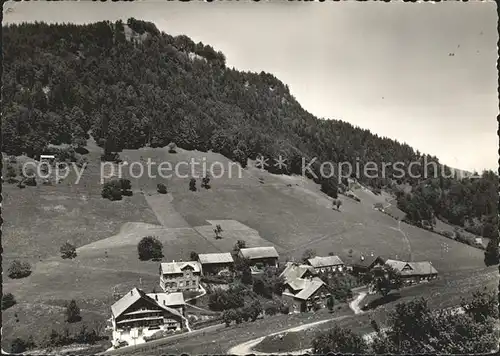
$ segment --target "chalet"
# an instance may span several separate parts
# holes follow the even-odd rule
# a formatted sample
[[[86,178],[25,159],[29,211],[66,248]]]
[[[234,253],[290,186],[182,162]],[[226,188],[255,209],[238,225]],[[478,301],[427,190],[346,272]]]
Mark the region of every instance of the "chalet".
[[[403,283],[408,284],[412,284],[430,280],[437,278],[438,273],[436,269],[432,266],[431,262],[426,261],[418,262],[408,262],[396,260],[389,259],[384,263],[389,266],[390,266],[398,272],[401,276]]]
[[[291,311],[296,313],[310,311],[316,305],[321,308],[325,307],[326,299],[330,294],[326,284],[318,277],[318,273],[313,266],[291,262],[287,262],[285,270],[279,275],[285,279],[285,287],[282,295],[285,302],[291,307]]]
[[[376,266],[383,266],[385,262],[385,259],[379,256],[375,256],[372,252],[370,255],[366,256],[363,254],[358,254],[347,257],[347,264],[349,267],[348,269],[352,270],[353,273],[358,275],[363,274],[369,271]]]
[[[195,261],[179,262],[174,261],[169,263],[161,263],[159,268],[160,280],[160,287],[166,292],[176,292],[198,290],[199,288],[199,283],[201,272],[201,267],[199,263]]]
[[[234,265],[234,261],[232,255],[229,253],[212,253],[208,254],[198,254],[198,262],[200,263],[203,275],[215,275],[229,273],[233,269]]]
[[[153,299],[158,303],[162,305],[178,311],[180,314],[185,316],[185,303],[184,298],[182,292],[175,292],[171,293],[148,293],[147,296]]]
[[[251,269],[253,274],[261,273],[264,267],[278,267],[278,261],[279,255],[274,247],[257,247],[253,248],[242,248],[238,253],[238,257],[247,259],[250,263]]]
[[[316,256],[316,257],[308,259],[305,264],[312,266],[317,272],[328,273],[342,272],[345,268],[344,262],[337,256],[328,256],[324,257]]]
[[[280,277],[283,277],[286,282],[292,281],[298,279],[311,279],[318,276],[316,270],[311,266],[305,265],[292,262],[287,262],[284,270],[280,275]]]
[[[176,310],[161,304],[157,301],[147,295],[140,289],[135,288],[111,305],[113,334],[113,344],[117,345],[124,341],[128,343],[140,343],[145,341],[143,337],[148,337],[159,331],[179,331],[185,328],[184,317]]]
[[[326,300],[330,294],[326,284],[317,277],[311,278],[299,278],[286,282],[285,285],[284,292],[282,293],[283,299],[291,308],[290,312],[296,313],[309,311],[313,310],[316,306],[323,309],[326,305]]]

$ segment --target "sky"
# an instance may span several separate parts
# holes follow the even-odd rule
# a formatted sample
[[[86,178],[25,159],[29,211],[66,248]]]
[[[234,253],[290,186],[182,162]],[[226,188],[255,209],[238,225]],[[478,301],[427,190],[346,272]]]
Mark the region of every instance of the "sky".
[[[484,169],[498,170],[498,83],[496,66],[497,56],[497,12],[495,2],[404,3],[400,2],[335,2],[313,3],[278,1],[258,2],[235,1],[211,2],[145,1],[125,3],[79,1],[75,2],[23,2],[4,5],[4,24],[35,21],[80,23],[133,18],[154,22],[160,30],[173,35],[185,34],[194,40],[209,44],[226,55],[228,66],[241,70],[272,73],[288,86],[295,97],[307,111],[321,118],[342,120],[384,136],[406,143],[423,153],[437,156],[441,162],[455,168],[480,172]]]

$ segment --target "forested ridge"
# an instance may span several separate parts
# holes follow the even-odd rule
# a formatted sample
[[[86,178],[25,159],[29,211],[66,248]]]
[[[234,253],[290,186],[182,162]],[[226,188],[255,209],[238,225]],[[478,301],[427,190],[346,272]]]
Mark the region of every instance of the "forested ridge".
[[[402,162],[405,166],[414,161],[423,161],[424,155],[403,143],[373,134],[343,121],[319,119],[303,109],[291,94],[288,87],[271,74],[244,72],[226,67],[224,54],[203,43],[195,43],[186,36],[173,37],[160,31],[151,23],[130,19],[126,22],[101,22],[85,25],[39,23],[3,26],[4,62],[2,124],[3,151],[10,155],[26,154],[35,157],[44,151],[49,143],[83,146],[90,132],[107,153],[146,146],[161,147],[173,142],[183,149],[213,150],[245,165],[247,161],[261,155],[272,158],[282,155],[287,158],[288,168],[280,170],[272,165],[267,168],[274,173],[302,173],[302,158],[308,162],[314,157],[321,161],[358,163],[362,167],[367,162],[374,162],[381,168],[383,162]],[[432,223],[434,217],[441,217],[485,236],[498,236],[496,215],[498,177],[492,172],[485,172],[481,179],[436,178],[425,180],[403,176],[394,181],[392,167],[386,167],[386,177],[371,178],[361,175],[358,180],[376,189],[384,188],[396,190],[399,184],[407,183],[412,186],[412,193],[398,192],[398,204],[408,215],[408,219],[418,225],[424,220]],[[320,180],[330,195],[336,196],[337,179]],[[438,171],[450,173],[449,167],[438,165]],[[426,156],[427,160],[439,163],[436,157]],[[413,166],[412,172],[417,175],[421,167]]]

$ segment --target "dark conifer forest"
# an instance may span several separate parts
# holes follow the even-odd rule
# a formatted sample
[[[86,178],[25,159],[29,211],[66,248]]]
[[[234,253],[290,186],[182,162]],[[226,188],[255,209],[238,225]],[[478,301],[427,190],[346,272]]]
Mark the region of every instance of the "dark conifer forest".
[[[350,162],[362,166],[367,162],[375,162],[380,168],[383,162],[402,162],[406,168],[413,161],[423,162],[425,156],[407,145],[338,120],[319,119],[301,107],[284,83],[271,74],[244,72],[226,67],[224,54],[206,44],[194,42],[186,36],[173,37],[160,31],[152,24],[130,18],[127,22],[102,22],[86,25],[33,23],[3,27],[3,64],[2,151],[9,155],[26,155],[36,157],[45,151],[48,144],[68,144],[83,146],[90,133],[107,154],[145,146],[162,147],[172,142],[182,149],[218,152],[246,167],[247,159],[283,156],[287,158],[288,168],[267,167],[273,173],[296,174],[302,173],[302,159],[318,158],[313,170],[318,171],[320,162]],[[398,206],[407,213],[407,220],[416,224],[441,218],[479,235],[498,238],[497,193],[498,176],[492,172],[485,172],[477,179],[440,178],[439,173],[450,173],[450,169],[439,164],[438,158],[427,156],[426,160],[438,163],[438,178],[421,179],[404,176],[395,180],[393,168],[387,167],[385,177],[370,178],[362,175],[357,179],[375,190],[386,189],[397,194]],[[335,196],[337,188],[346,189],[336,178],[318,180]],[[398,189],[404,184],[411,186],[411,193]],[[416,176],[421,168],[415,165],[412,170]]]

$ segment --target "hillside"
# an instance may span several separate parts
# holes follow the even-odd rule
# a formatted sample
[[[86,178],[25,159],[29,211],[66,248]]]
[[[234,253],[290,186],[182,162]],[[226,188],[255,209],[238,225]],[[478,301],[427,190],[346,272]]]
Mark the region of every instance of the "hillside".
[[[107,153],[148,146],[162,147],[173,141],[182,149],[211,150],[246,165],[247,160],[262,156],[273,159],[281,155],[287,159],[286,164],[280,168],[270,165],[265,168],[273,173],[302,174],[302,158],[307,162],[317,157],[311,170],[319,176],[320,162],[333,162],[335,176],[350,175],[346,167],[335,167],[340,162],[350,162],[352,168],[374,161],[379,172],[376,176],[360,173],[356,178],[374,188],[391,188],[396,183],[408,183],[415,187],[422,181],[424,162],[437,162],[437,172],[453,177],[449,167],[439,165],[437,158],[422,155],[405,144],[378,136],[342,121],[318,119],[303,109],[291,94],[287,86],[271,74],[242,72],[225,67],[225,56],[208,45],[194,42],[186,36],[173,37],[159,32],[153,24],[129,18],[127,24],[102,22],[86,25],[48,25],[43,23],[14,25],[3,28],[4,70],[3,117],[3,152],[15,155],[25,153],[32,158],[43,152],[48,144],[72,144],[78,147],[85,143],[89,130]],[[408,204],[399,204],[416,222],[430,214],[444,217],[461,226],[470,227],[471,232],[495,238],[496,216],[487,207],[496,206],[496,199],[489,192],[496,191],[497,181],[489,174],[472,186],[453,178],[440,179],[440,189],[452,192],[447,197],[465,208],[452,207],[445,202],[427,201],[432,211],[423,206],[416,215]],[[315,181],[325,180],[331,195],[336,195],[337,178],[325,179],[319,178]],[[485,195],[471,205],[468,193]],[[409,164],[414,161],[423,163],[412,167],[413,178],[408,174]],[[399,163],[398,167],[390,165],[382,172],[382,162]],[[435,168],[431,167],[426,175],[433,177]],[[399,167],[404,167],[406,174],[400,175]]]
[[[82,309],[83,323],[104,325],[115,297],[138,285],[147,291],[158,288],[158,262],[140,262],[137,257],[137,242],[146,235],[155,235],[163,244],[164,260],[188,259],[191,251],[200,252],[230,251],[237,240],[243,239],[251,246],[276,246],[282,260],[299,259],[307,248],[321,254],[334,253],[346,259],[351,252],[414,260],[430,260],[457,293],[473,290],[484,284],[485,280],[470,276],[483,270],[490,288],[495,275],[484,268],[483,251],[396,219],[375,209],[373,204],[380,203],[394,216],[401,217],[428,207],[423,204],[401,204],[401,198],[412,200],[425,182],[407,176],[399,180],[357,177],[364,186],[354,184],[352,189],[360,202],[339,194],[342,205],[338,211],[332,209],[332,196],[337,195],[336,179],[314,181],[300,175],[302,157],[339,162],[398,161],[407,162],[424,158],[408,146],[337,120],[321,120],[306,112],[293,97],[286,86],[269,73],[244,73],[225,67],[223,54],[206,45],[193,43],[187,36],[172,37],[157,30],[153,25],[131,19],[128,24],[103,22],[84,26],[68,25],[27,24],[4,27],[4,56],[3,155],[16,155],[17,164],[36,158],[50,145],[71,145],[89,162],[79,183],[75,184],[74,171],[59,184],[30,186],[20,189],[14,184],[3,184],[3,269],[15,258],[32,264],[32,275],[23,279],[4,278],[3,290],[14,294],[17,304],[7,310],[2,332],[5,339],[28,336],[34,329],[36,342],[48,337],[47,325],[63,331],[64,304],[74,298]],[[101,198],[100,168],[102,156],[117,151],[121,160],[129,162],[169,162],[173,165],[193,160],[230,166],[235,161],[241,163],[241,177],[230,177],[228,170],[219,178],[212,178],[210,190],[199,187],[195,193],[189,190],[190,171],[185,166],[181,171],[186,177],[174,176],[168,179],[124,176],[131,180],[133,194],[117,202]],[[476,183],[449,178],[443,181],[442,191],[450,192],[448,202],[468,207],[459,211],[490,223],[491,205],[497,198],[491,194],[495,176],[487,174]],[[255,160],[259,154],[272,158],[282,154],[288,158],[288,169],[258,169]],[[58,249],[67,241],[78,247],[75,260],[63,260]],[[399,194],[400,201],[395,201],[392,191],[403,185],[408,187],[409,196]],[[214,239],[213,227],[220,223],[224,230],[221,239]],[[441,204],[440,215],[445,216],[455,205]],[[167,184],[168,194],[157,193],[157,183]],[[482,192],[472,205],[468,201],[475,189]],[[172,141],[178,145],[177,153],[172,153],[166,146]],[[3,175],[7,177],[11,164],[3,162]],[[344,191],[349,183],[345,178],[339,186]],[[437,294],[436,290],[427,291],[422,294]],[[457,218],[457,224],[467,224]]]

